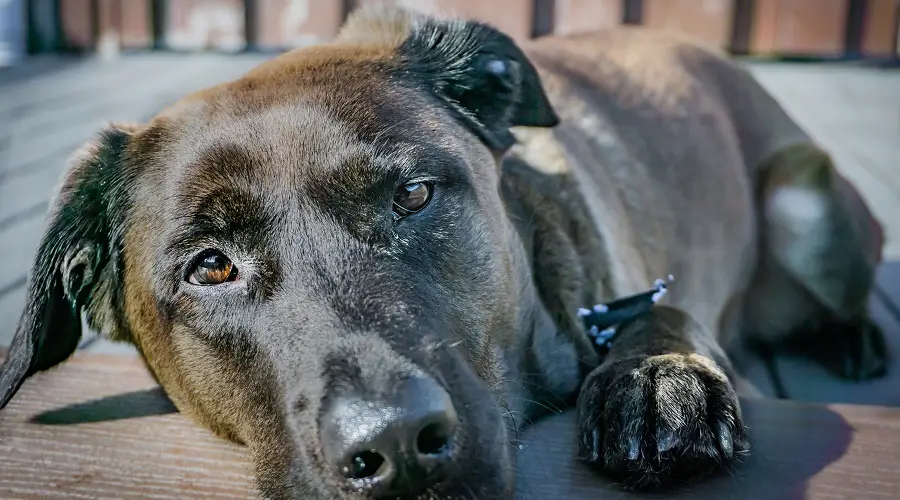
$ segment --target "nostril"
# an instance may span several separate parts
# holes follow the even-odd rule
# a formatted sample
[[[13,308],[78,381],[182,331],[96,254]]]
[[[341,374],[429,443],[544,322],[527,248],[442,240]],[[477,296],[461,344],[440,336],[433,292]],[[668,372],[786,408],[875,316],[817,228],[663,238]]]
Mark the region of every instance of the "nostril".
[[[349,465],[344,467],[344,473],[346,477],[353,479],[363,479],[370,478],[378,474],[385,461],[384,457],[380,454],[373,450],[369,450],[357,454],[351,457]]]
[[[450,447],[451,432],[448,426],[440,423],[433,423],[424,427],[417,436],[417,448],[420,453],[426,455],[438,455],[447,452]]]
[[[460,424],[450,396],[433,378],[422,375],[405,379],[394,387],[391,393],[379,398],[367,399],[354,395],[333,397],[324,402],[319,422],[322,456],[330,465],[334,473],[345,480],[350,488],[377,498],[418,495],[441,480],[451,471],[461,436],[457,434]]]

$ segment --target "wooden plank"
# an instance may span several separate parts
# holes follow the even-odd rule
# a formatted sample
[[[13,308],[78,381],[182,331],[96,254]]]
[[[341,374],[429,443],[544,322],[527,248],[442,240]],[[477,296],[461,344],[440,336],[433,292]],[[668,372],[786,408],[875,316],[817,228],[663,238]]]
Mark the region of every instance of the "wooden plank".
[[[145,103],[147,96],[160,94],[171,95],[171,100],[175,101],[188,91],[207,84],[219,83],[210,79],[210,72],[221,74],[223,68],[230,67],[223,61],[208,57],[194,59],[182,58],[166,61],[140,61],[124,72],[115,67],[117,63],[111,64],[107,71],[113,73],[121,73],[121,77],[91,89],[88,95],[64,95],[50,103],[38,103],[29,109],[28,115],[20,118],[11,125],[11,131],[24,139],[35,137],[40,140],[40,133],[52,132],[57,128],[66,128],[79,121],[104,119],[116,115],[131,119],[138,117],[127,115],[140,108],[144,114],[156,103]]]
[[[755,0],[754,5],[755,10],[750,49],[751,53],[762,54],[836,56],[843,55],[845,18],[847,10],[847,0]]]
[[[504,32],[519,42],[529,39],[531,35],[532,19],[532,1],[528,0],[441,0],[419,1],[383,0],[357,0],[357,5],[374,4],[390,4],[399,5],[439,17],[459,17],[478,20],[492,25]]]
[[[0,176],[0,219],[14,212],[47,199],[61,172],[66,157],[104,125],[107,119],[143,120],[191,91],[232,78],[260,62],[261,58],[240,59],[229,63],[205,57],[198,59],[182,59],[166,65],[169,70],[160,78],[149,78],[160,70],[153,63],[145,75],[138,71],[131,76],[140,83],[128,86],[114,86],[94,92],[93,98],[85,100],[72,96],[53,106],[46,106],[11,124],[8,131],[13,137],[9,141],[7,166]]]
[[[46,79],[49,74],[59,74],[65,71],[70,71],[73,67],[82,65],[84,60],[81,56],[71,55],[63,53],[33,55],[19,64],[7,67],[0,71],[0,96],[7,97],[6,92],[25,81],[34,82],[41,79]]]
[[[130,49],[145,49],[150,47],[152,43],[152,23],[151,0],[132,0],[121,3],[121,9],[118,27],[120,31],[120,42],[123,48]]]
[[[76,358],[59,370],[39,376],[32,389],[25,389],[7,411],[0,413],[0,488],[1,498],[248,498],[252,491],[245,457],[240,448],[217,438],[174,413],[171,404],[155,387],[153,380],[134,357]],[[59,377],[71,377],[71,383],[60,383]],[[36,480],[33,473],[45,478]],[[48,407],[43,400],[52,402]]]
[[[9,119],[27,117],[30,111],[36,107],[45,106],[58,106],[70,100],[89,100],[97,96],[99,90],[111,87],[127,86],[135,81],[136,74],[152,70],[158,75],[165,71],[166,67],[173,63],[173,56],[165,54],[150,54],[137,57],[128,57],[119,59],[112,65],[93,58],[83,58],[75,62],[65,65],[60,64],[61,71],[48,72],[35,78],[24,77],[10,80],[0,88],[0,94],[3,98],[0,102],[0,115]]]
[[[142,121],[193,90],[219,81],[212,79],[217,75],[225,76],[221,70],[224,66],[214,60],[202,59],[198,61],[181,60],[178,64],[169,64],[169,71],[154,79],[150,74],[135,77],[137,84],[108,88],[85,101],[69,100],[63,106],[45,107],[28,118],[11,125],[11,132],[17,138],[11,151],[6,172],[0,179],[0,218],[9,214],[11,208],[23,209],[50,198],[52,190],[66,165],[66,160],[73,151],[105,126],[108,120]],[[20,169],[29,169],[22,175],[10,175]]]
[[[0,350],[9,346],[13,337],[21,315],[25,306],[25,282],[19,282],[17,286],[5,293],[0,294]]]
[[[570,413],[541,421],[525,435],[526,448],[521,452],[518,461],[519,499],[564,498],[568,500],[592,500],[608,496],[620,499],[638,498],[729,499],[896,499],[900,493],[896,455],[900,449],[900,410],[875,407],[838,405],[823,406],[772,400],[743,400],[743,407],[751,435],[753,450],[743,463],[732,471],[680,490],[659,495],[640,495],[623,493],[621,489],[598,477],[573,458],[575,451],[573,430],[575,417]]]
[[[47,203],[45,199],[34,204],[18,207],[14,210],[5,211],[0,204],[0,234],[7,229],[21,223],[27,222],[35,218],[41,217],[47,210]]]
[[[865,56],[876,57],[898,57],[896,34],[898,19],[900,15],[900,4],[895,0],[869,0],[863,29],[862,46],[862,51]]]
[[[700,2],[693,0],[644,0],[643,13],[643,24],[649,27],[677,31],[690,36],[706,44],[719,48],[726,48],[731,39],[731,31],[734,13],[734,0],[707,0]]]
[[[240,51],[246,44],[244,25],[244,0],[168,0],[166,11],[168,15],[165,37],[166,46],[173,49],[198,51],[207,50],[216,50],[228,52]]]
[[[96,40],[95,31],[96,15],[92,0],[60,0],[59,9],[60,23],[63,36],[63,42],[68,49],[89,50],[94,47]]]
[[[344,2],[340,0],[320,0],[315,2],[283,0],[267,0],[262,2],[256,2],[257,14],[256,21],[257,45],[265,49],[295,47],[328,41],[335,36],[344,18]]]
[[[174,411],[136,357],[79,353],[61,367],[31,378],[0,416],[0,498],[251,498],[254,494],[249,463],[241,447],[222,441]],[[666,496],[670,498],[896,498],[900,492],[900,475],[897,466],[900,449],[900,410],[875,407],[838,405],[823,406],[747,398],[743,403],[755,451],[735,470]],[[542,420],[524,434],[518,458],[518,499],[527,500],[557,498],[593,500],[606,494],[625,499],[650,496],[626,493],[574,460],[574,414],[567,412]]]
[[[624,16],[624,6],[622,0],[556,0],[554,16],[555,20],[555,33],[563,35],[576,33],[580,33],[611,28],[621,24]]]
[[[43,219],[38,223],[20,224],[0,234],[0,253],[3,257],[0,261],[0,290],[8,284],[21,279],[29,270],[38,247],[43,228]]]

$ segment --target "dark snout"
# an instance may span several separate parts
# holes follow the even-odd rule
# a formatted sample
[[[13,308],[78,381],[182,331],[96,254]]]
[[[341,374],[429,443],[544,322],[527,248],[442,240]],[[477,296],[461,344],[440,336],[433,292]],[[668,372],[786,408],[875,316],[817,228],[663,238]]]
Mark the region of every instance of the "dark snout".
[[[322,413],[320,428],[324,456],[338,474],[346,479],[352,488],[366,491],[377,498],[419,494],[443,479],[456,451],[457,414],[449,395],[431,376],[419,374],[399,382],[390,394],[383,398],[371,399],[356,395],[344,396],[331,400]]]

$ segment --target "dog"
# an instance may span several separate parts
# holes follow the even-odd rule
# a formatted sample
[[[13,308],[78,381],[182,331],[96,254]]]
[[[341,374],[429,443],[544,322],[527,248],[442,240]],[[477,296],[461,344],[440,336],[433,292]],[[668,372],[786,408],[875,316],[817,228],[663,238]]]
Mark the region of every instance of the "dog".
[[[259,491],[265,498],[365,498],[502,499],[514,494],[513,433],[559,400],[576,407],[578,425],[573,433],[586,466],[634,488],[664,487],[695,480],[730,467],[751,451],[736,390],[742,379],[729,354],[748,342],[772,347],[797,339],[838,375],[858,380],[881,376],[889,364],[882,334],[869,318],[866,303],[883,245],[882,229],[854,188],[836,169],[827,151],[812,140],[745,70],[722,54],[672,34],[624,27],[593,34],[545,37],[522,45],[485,23],[433,17],[396,8],[372,7],[352,12],[334,41],[281,54],[238,79],[187,96],[144,124],[112,124],[74,156],[53,201],[29,279],[27,303],[0,377],[0,405],[5,405],[27,377],[63,362],[78,346],[82,311],[91,327],[109,338],[132,343],[178,409],[224,438],[244,444],[252,456]],[[676,280],[661,303],[618,324],[611,351],[601,354],[586,331],[578,310],[646,289],[656,278],[671,274]]]

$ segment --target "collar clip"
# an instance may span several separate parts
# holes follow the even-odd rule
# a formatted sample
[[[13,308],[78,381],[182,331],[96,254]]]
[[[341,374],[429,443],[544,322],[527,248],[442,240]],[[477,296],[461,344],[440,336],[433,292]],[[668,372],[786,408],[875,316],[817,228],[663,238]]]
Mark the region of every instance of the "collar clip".
[[[587,335],[592,339],[595,349],[600,356],[604,357],[610,350],[616,334],[616,326],[649,310],[667,294],[669,285],[674,281],[673,275],[668,275],[667,279],[657,279],[650,290],[605,303],[597,304],[590,309],[580,308],[576,313],[583,321]]]

